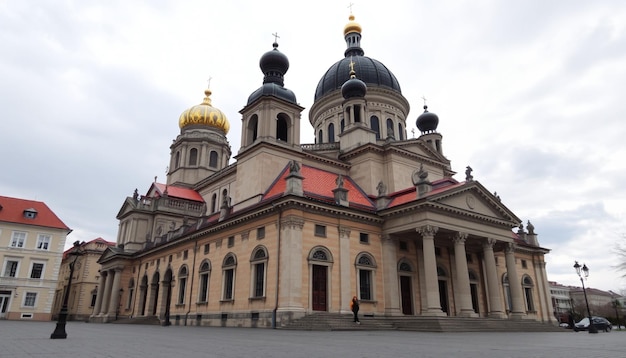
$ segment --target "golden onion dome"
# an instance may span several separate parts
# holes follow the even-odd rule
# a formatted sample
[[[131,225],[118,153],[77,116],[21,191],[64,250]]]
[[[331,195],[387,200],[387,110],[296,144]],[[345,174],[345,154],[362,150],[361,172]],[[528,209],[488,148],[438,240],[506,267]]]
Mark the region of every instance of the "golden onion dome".
[[[350,33],[356,32],[361,34],[362,30],[362,29],[360,24],[354,21],[356,17],[352,14],[350,14],[349,18],[349,22],[345,25],[344,30],[344,36]]]
[[[206,126],[222,130],[226,135],[231,127],[225,115],[222,111],[212,106],[210,96],[212,92],[208,88],[204,91],[205,97],[202,103],[194,106],[184,111],[179,118],[179,126],[181,130],[187,127],[196,126]]]

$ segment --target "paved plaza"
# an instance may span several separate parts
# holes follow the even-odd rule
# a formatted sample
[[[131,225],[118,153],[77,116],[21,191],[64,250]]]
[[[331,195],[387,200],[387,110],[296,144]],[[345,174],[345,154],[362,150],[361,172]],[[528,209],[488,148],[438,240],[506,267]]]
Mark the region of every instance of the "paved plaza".
[[[544,357],[548,358],[571,357],[599,358],[610,357],[626,357],[626,331],[594,334],[568,331],[549,333],[432,333],[393,331],[335,331],[331,332],[233,328],[128,325],[69,322],[66,328],[68,339],[53,340],[49,338],[55,327],[55,322],[0,321],[0,358],[35,357],[39,358],[104,357],[126,358],[195,357],[275,357],[282,358],[339,357],[343,358],[360,357],[447,357],[514,358]]]

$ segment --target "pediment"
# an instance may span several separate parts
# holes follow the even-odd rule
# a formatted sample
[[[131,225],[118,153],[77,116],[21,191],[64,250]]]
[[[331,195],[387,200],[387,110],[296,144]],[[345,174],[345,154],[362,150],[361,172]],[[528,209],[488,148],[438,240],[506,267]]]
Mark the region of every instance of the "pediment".
[[[135,209],[136,209],[136,203],[132,198],[128,197],[127,197],[119,211],[116,217],[118,220],[122,218],[131,212]]]
[[[436,195],[430,198],[429,202],[434,203],[441,207],[459,214],[504,222],[510,222],[511,226],[515,226],[520,222],[519,218],[501,202],[499,198],[489,192],[481,185],[477,182],[470,182],[453,190]]]
[[[103,252],[100,257],[97,261],[98,264],[102,264],[109,261],[119,259],[126,259],[132,254],[125,252],[122,248],[114,247],[110,247],[103,251]]]

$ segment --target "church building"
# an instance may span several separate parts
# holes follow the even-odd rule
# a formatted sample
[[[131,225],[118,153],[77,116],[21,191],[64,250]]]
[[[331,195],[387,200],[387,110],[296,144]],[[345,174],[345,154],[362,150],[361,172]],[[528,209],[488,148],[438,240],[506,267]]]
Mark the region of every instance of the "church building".
[[[502,201],[473,177],[469,165],[459,179],[444,154],[443,135],[437,131],[439,117],[424,106],[423,113],[410,118],[408,100],[403,96],[399,81],[383,63],[366,55],[361,45],[361,27],[351,14],[343,32],[347,48],[342,57],[321,75],[308,116],[315,133],[315,144],[300,143],[301,111],[294,92],[285,87],[289,61],[276,44],[259,59],[264,82],[250,94],[241,111],[241,147],[233,158],[227,137],[230,127],[229,120],[212,102],[209,88],[202,102],[182,112],[179,119],[180,132],[170,146],[170,163],[165,184],[155,181],[144,191],[126,198],[117,216],[119,227],[116,246],[107,248],[98,261],[101,266],[92,322],[111,322],[119,317],[157,319],[163,324],[284,328],[296,320],[323,312],[349,315],[352,296],[359,297],[361,314],[376,317],[422,317],[493,318],[505,320],[531,320],[550,324],[555,323],[544,259],[549,250],[540,246],[532,224],[525,225]],[[415,122],[421,134],[416,138],[407,137],[407,123]]]

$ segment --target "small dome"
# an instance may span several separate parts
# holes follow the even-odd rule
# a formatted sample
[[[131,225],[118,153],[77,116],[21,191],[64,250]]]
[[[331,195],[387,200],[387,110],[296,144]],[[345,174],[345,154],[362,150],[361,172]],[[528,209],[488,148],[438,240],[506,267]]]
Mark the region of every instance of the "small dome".
[[[432,112],[428,112],[426,104],[424,106],[424,112],[418,117],[416,121],[416,125],[421,132],[424,133],[435,132],[437,128],[439,120],[438,116]]]
[[[283,78],[289,67],[289,61],[287,57],[277,49],[279,43],[273,42],[273,49],[263,54],[260,60],[259,65],[263,73],[265,74],[264,83],[271,82],[277,83],[283,86]]]
[[[222,111],[212,106],[210,97],[211,93],[210,89],[205,89],[205,97],[202,103],[194,106],[184,111],[179,118],[179,126],[181,130],[188,128],[209,127],[221,130],[226,134],[227,134],[230,128],[230,124],[225,115]]]
[[[258,99],[264,96],[272,96],[280,98],[294,104],[298,104],[297,103],[296,97],[294,92],[286,88],[275,83],[264,83],[261,87],[256,90],[250,95],[248,99],[247,104],[251,104]]]
[[[359,97],[364,97],[367,91],[367,87],[365,83],[356,77],[356,72],[352,69],[350,72],[350,79],[343,84],[341,88],[342,95],[344,99]],[[354,65],[351,63],[351,67]]]
[[[345,25],[344,30],[344,36],[350,33],[357,32],[355,33],[360,33],[362,32],[362,28],[360,24],[355,21],[355,16],[351,14],[350,14],[349,18],[349,22]]]

